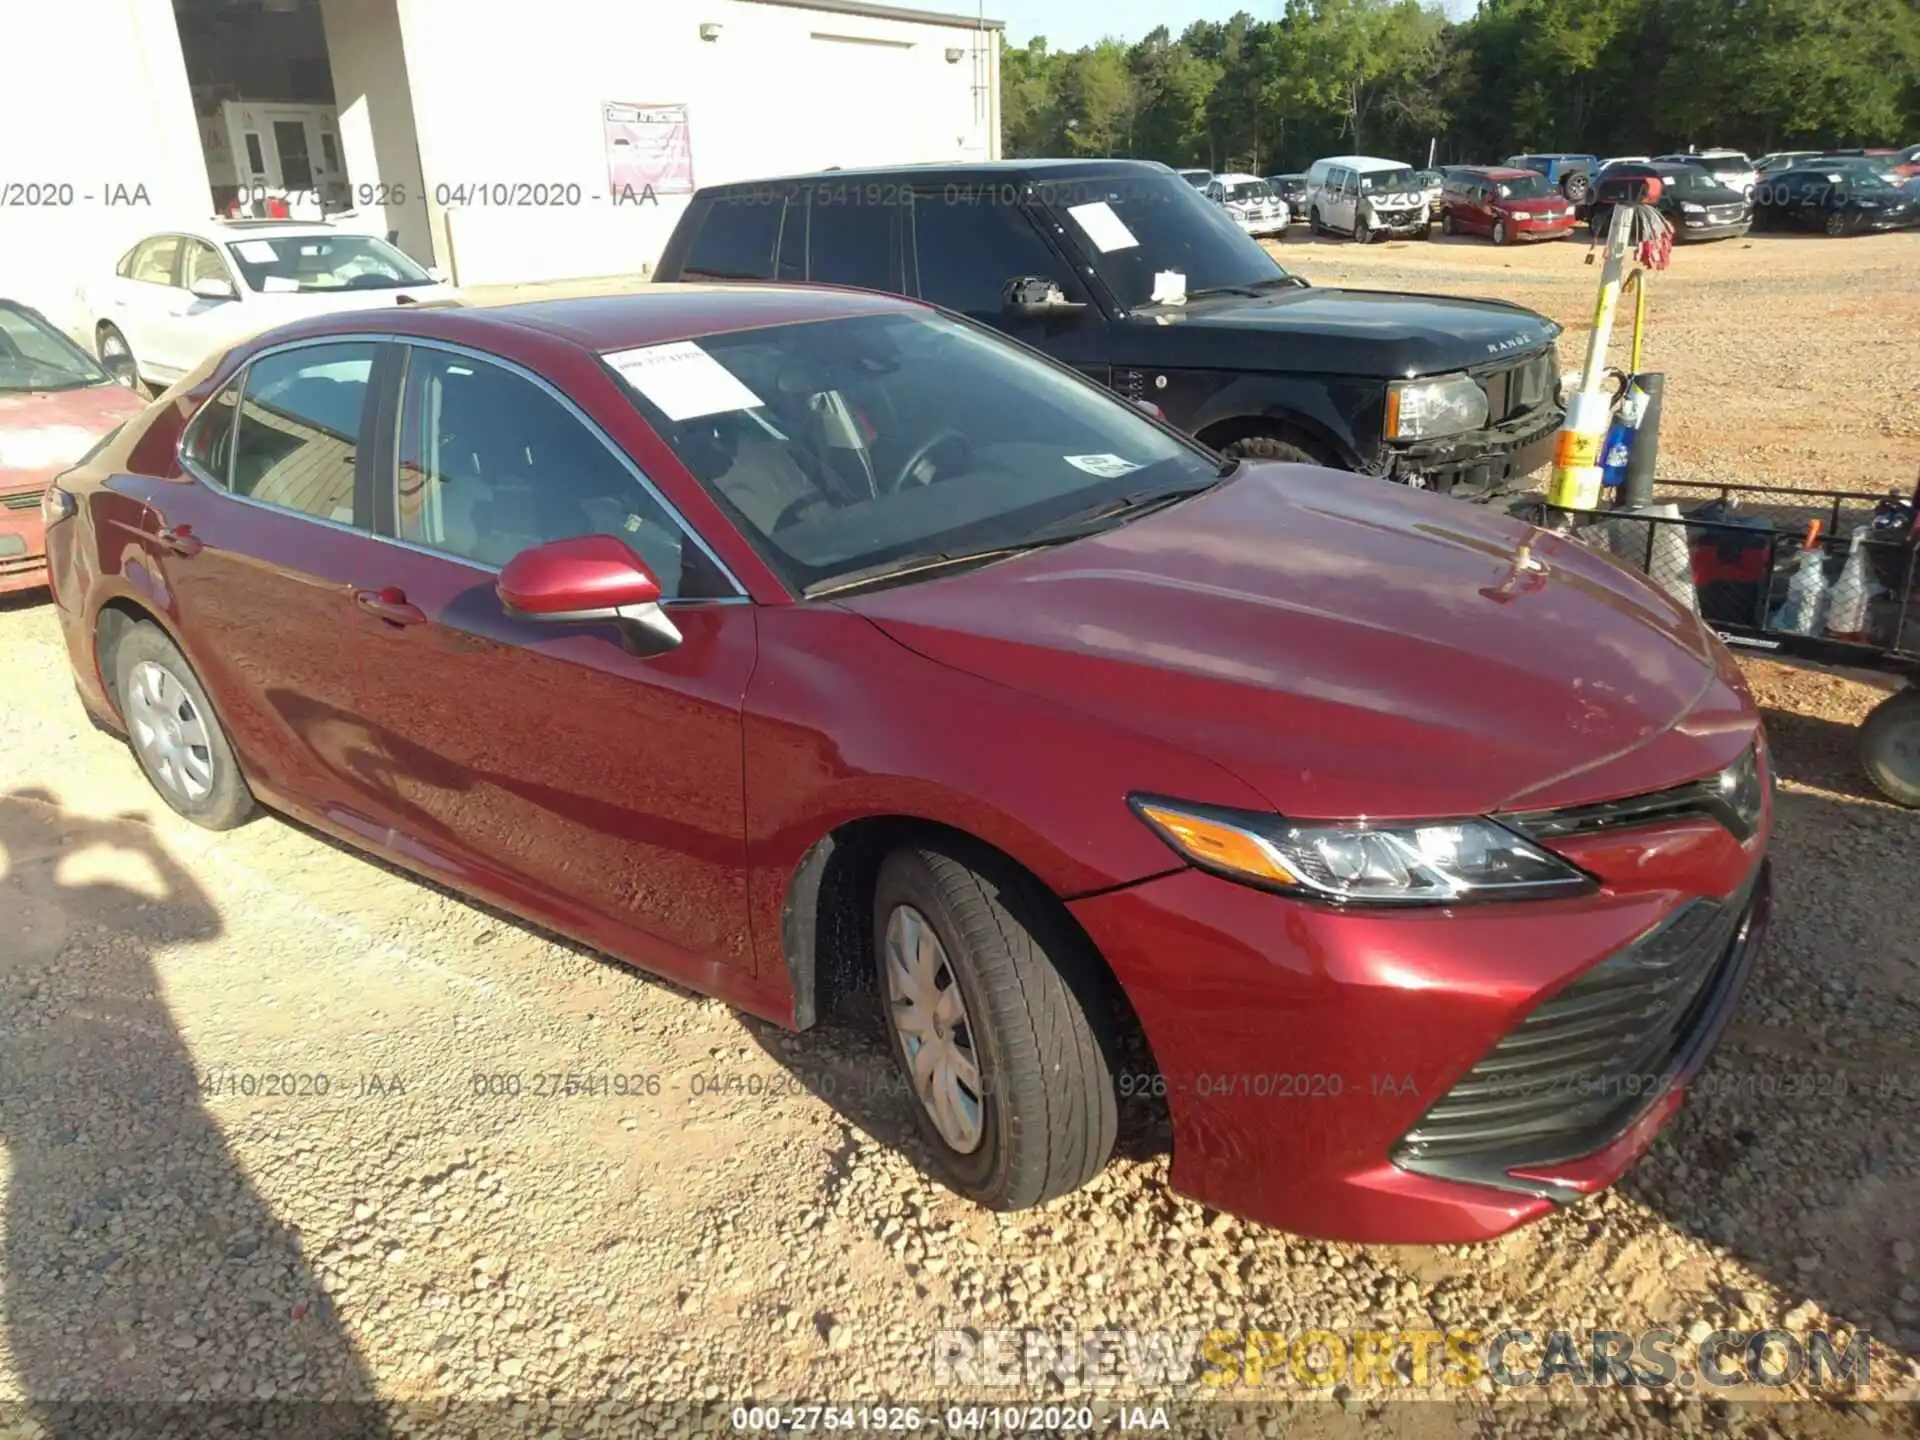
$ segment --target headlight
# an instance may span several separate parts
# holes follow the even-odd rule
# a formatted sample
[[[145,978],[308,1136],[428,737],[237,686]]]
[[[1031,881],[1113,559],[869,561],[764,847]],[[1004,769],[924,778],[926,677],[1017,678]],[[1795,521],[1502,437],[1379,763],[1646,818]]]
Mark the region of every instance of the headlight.
[[[1704,215],[1706,212],[1705,207],[1691,202],[1683,202],[1681,206],[1683,213],[1691,215]]]
[[[1456,375],[1430,379],[1394,382],[1388,389],[1385,434],[1389,440],[1422,439],[1476,430],[1485,425],[1489,414],[1487,395],[1470,376]]]
[[[1350,904],[1436,904],[1567,895],[1592,889],[1591,878],[1511,830],[1482,818],[1384,825],[1336,822],[1294,822],[1276,816],[1135,796],[1130,801],[1136,813],[1178,853],[1199,867],[1232,880],[1304,898]]]
[[[72,516],[77,508],[75,498],[56,483],[50,483],[41,494],[41,516],[44,528],[50,529],[59,522]]]

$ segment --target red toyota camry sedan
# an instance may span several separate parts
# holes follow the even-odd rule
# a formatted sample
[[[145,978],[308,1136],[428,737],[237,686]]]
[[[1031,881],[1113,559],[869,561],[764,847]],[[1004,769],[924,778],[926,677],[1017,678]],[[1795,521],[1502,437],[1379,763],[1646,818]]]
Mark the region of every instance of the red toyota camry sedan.
[[[654,287],[644,294],[477,309],[400,309],[313,320],[260,337],[194,373],[47,496],[53,584],[80,694],[180,814],[219,830],[264,807],[747,1011],[799,1029],[871,986],[928,1145],[956,1189],[992,1208],[1023,1208],[1081,1186],[1108,1160],[1122,1095],[1164,1092],[1174,1125],[1173,1184],[1207,1203],[1302,1233],[1374,1241],[1459,1242],[1496,1235],[1619,1177],[1673,1112],[1734,1008],[1765,926],[1772,783],[1756,708],[1728,654],[1690,612],[1607,558],[1497,514],[1338,471],[1223,460],[1077,373],[946,313],[901,299],[823,289]],[[1155,1071],[1127,1075],[1115,1031],[1136,1018]]]

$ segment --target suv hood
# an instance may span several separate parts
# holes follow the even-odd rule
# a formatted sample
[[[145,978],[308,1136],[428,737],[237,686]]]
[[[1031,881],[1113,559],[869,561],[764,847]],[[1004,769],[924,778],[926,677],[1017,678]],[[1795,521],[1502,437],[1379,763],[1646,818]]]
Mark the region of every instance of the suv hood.
[[[1136,311],[1116,335],[1114,365],[1152,370],[1164,369],[1291,371],[1385,379],[1458,370],[1545,349],[1558,337],[1561,327],[1544,315],[1507,302],[1384,291],[1285,287],[1257,297],[1221,296]],[[1306,337],[1316,342],[1309,347],[1296,343]]]
[[[1090,538],[971,571],[840,601],[922,656],[1212,759],[1260,792],[1279,812],[1303,818],[1425,818],[1485,813],[1526,800],[1557,804],[1660,788],[1726,764],[1730,727],[1751,735],[1751,705],[1719,674],[1720,651],[1696,619],[1642,579],[1596,553],[1503,516],[1378,480],[1304,466],[1254,465],[1199,497]],[[1715,726],[1677,724],[1706,703]],[[1544,571],[1515,568],[1523,542]],[[1659,741],[1659,764],[1630,755]]]

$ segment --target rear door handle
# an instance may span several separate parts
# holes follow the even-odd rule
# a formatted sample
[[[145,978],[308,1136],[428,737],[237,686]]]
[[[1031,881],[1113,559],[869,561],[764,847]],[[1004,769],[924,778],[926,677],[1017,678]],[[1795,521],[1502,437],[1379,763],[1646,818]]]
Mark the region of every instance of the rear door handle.
[[[423,623],[428,618],[423,610],[407,601],[404,591],[398,587],[389,586],[379,590],[356,590],[353,596],[355,603],[364,613],[388,623],[401,626]]]
[[[175,555],[190,556],[197,554],[204,548],[204,542],[193,534],[189,525],[182,524],[151,533],[146,537],[161,548]]]

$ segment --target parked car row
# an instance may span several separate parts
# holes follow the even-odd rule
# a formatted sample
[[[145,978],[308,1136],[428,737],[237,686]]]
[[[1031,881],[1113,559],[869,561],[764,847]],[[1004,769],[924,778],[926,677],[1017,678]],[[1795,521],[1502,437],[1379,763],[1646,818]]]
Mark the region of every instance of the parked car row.
[[[1089,1182],[1116,1145],[1123,1057],[1146,1056],[1173,1123],[1171,1184],[1206,1204],[1309,1235],[1389,1244],[1487,1240],[1616,1181],[1653,1142],[1730,1022],[1768,923],[1773,779],[1758,709],[1732,658],[1699,617],[1605,555],[1489,508],[1413,492],[1537,465],[1560,421],[1553,322],[1513,304],[1309,287],[1166,166],[1084,160],[838,172],[700,190],[677,223],[654,284],[629,294],[484,307],[364,302],[218,347],[42,494],[52,596],[79,698],[180,816],[220,831],[269,806],[359,850],[780,1025],[804,1031],[850,1000],[877,1010],[931,1162],[958,1192],[1000,1211],[1030,1207]],[[1356,231],[1424,206],[1419,190],[1345,159],[1322,172]],[[854,182],[903,194],[901,205],[814,204]]]

